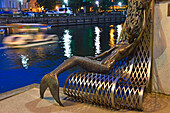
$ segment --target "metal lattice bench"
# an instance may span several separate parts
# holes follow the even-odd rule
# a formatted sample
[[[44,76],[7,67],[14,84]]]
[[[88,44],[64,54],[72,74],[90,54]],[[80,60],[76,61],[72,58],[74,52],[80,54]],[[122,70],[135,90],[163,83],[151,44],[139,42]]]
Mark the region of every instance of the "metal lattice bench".
[[[143,95],[144,91],[144,86],[138,86],[140,87],[130,85],[127,81],[117,77],[116,78],[111,76],[107,75],[88,73],[74,73],[70,75],[66,82],[67,83],[64,88],[64,93],[69,96],[72,97],[73,97],[77,100],[84,102],[93,103],[91,104],[96,104],[108,107],[117,108],[124,108],[137,109],[141,110],[142,108]]]
[[[119,61],[117,61],[112,70],[108,74],[104,74],[85,72],[80,72],[72,73],[67,79],[64,86],[64,94],[68,95],[69,97],[73,97],[77,100],[90,103],[109,107],[116,108],[125,108],[142,110],[143,96],[145,88],[148,86],[150,77],[151,69],[152,47],[152,24],[151,20],[153,19],[152,14],[153,16],[153,10],[152,12],[151,8],[153,5],[153,1],[152,3],[151,0],[148,3],[148,8],[146,12],[146,26],[144,32],[140,33],[141,34],[137,37],[139,38],[141,37],[140,43],[137,45],[136,50],[133,55],[127,57]],[[120,40],[122,39],[126,39],[127,35],[126,31],[124,26],[123,29],[119,38]],[[131,0],[132,2],[137,1],[135,0]]]

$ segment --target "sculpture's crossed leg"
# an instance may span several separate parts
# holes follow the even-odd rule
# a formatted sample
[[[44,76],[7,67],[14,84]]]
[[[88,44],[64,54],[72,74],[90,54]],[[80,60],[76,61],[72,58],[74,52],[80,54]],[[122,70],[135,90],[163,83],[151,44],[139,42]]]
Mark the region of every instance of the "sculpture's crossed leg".
[[[74,56],[70,58],[63,62],[63,63],[50,73],[46,74],[42,79],[40,85],[40,97],[43,98],[44,93],[47,88],[49,87],[50,91],[52,95],[56,101],[57,102],[58,102],[60,106],[64,106],[63,105],[60,100],[59,95],[59,85],[58,78],[59,74],[60,74],[65,71],[75,66],[79,66],[84,69],[90,72],[104,73],[108,73],[109,72],[109,68],[108,68],[104,65],[99,62],[99,61],[88,59],[90,58],[82,57]]]

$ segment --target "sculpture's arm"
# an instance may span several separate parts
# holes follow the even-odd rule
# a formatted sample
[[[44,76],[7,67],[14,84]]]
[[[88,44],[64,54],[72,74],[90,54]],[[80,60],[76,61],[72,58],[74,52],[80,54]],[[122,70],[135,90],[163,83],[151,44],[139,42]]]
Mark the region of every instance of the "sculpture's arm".
[[[121,44],[116,44],[115,46],[104,52],[97,56],[93,58],[95,60],[102,57],[107,55],[111,53],[111,52],[117,48],[119,48]]]
[[[139,43],[142,37],[144,31],[146,27],[146,13],[145,9],[143,13],[145,13],[143,15],[145,16],[143,18],[142,29],[138,37],[138,38],[135,39],[134,42],[130,44],[126,47],[129,51],[130,54]],[[124,50],[124,52],[125,52],[125,51]]]
[[[134,39],[134,42],[130,44],[125,48],[120,51],[120,53],[123,57],[123,54],[129,55],[136,47],[139,43],[141,39],[146,26],[146,13],[144,9],[144,12],[143,23],[141,32],[138,37],[138,39],[137,37],[135,41]]]
[[[132,43],[132,46],[135,46],[135,48],[141,39],[142,37],[142,35],[146,27],[146,11],[144,9],[144,14],[142,15],[144,15],[143,19],[143,23],[141,32],[138,37],[139,38],[135,38],[137,39]],[[130,45],[131,45],[131,44],[130,43]]]
[[[119,45],[120,49],[119,47],[115,54],[114,58],[114,62],[111,64],[110,68],[111,70],[112,66],[114,66],[116,62],[117,61],[118,61],[126,57],[132,53],[135,49],[137,45],[138,45],[142,37],[146,24],[146,20],[144,19],[146,19],[145,12],[144,10],[144,16],[143,23],[141,32],[136,40],[133,40],[135,41],[129,44],[124,44],[121,48]]]
[[[142,36],[143,33],[146,26],[146,14],[144,9],[144,14],[142,15],[144,15],[143,19],[143,23],[141,32],[138,37],[139,38],[135,38],[137,39],[132,43],[127,46],[125,50],[125,47],[124,50],[121,51],[120,54],[126,54],[123,52],[129,52],[127,54],[132,52],[139,42],[141,40]],[[90,59],[94,59],[95,60],[109,54],[114,50],[117,48],[118,48],[123,44],[119,43],[121,44],[117,44],[113,47],[106,51],[95,57],[89,57]]]

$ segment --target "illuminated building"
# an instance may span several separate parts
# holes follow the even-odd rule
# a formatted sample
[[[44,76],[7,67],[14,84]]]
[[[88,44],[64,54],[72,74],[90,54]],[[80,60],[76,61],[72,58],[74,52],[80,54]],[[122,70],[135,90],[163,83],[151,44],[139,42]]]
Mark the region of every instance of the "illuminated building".
[[[28,8],[28,4],[27,0],[0,0],[0,9],[13,11],[14,12],[20,10],[20,5],[22,9],[23,10],[27,10]]]

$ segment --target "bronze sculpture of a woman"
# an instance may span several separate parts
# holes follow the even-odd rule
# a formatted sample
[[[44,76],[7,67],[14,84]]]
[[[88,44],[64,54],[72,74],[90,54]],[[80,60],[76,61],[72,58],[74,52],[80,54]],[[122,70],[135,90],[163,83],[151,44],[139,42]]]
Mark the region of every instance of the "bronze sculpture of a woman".
[[[63,72],[73,67],[78,66],[90,72],[101,73],[107,73],[110,71],[117,61],[121,60],[121,59],[126,57],[132,53],[135,49],[140,40],[141,39],[137,38],[142,31],[143,33],[145,26],[145,9],[147,1],[148,0],[129,0],[129,5],[128,5],[126,22],[125,27],[127,34],[128,34],[127,39],[128,40],[122,41],[121,41],[113,47],[110,49],[104,52],[96,57],[86,57],[74,56],[64,61],[64,62],[51,72],[45,75],[42,79],[40,85],[40,95],[42,99],[44,94],[44,93],[47,88],[49,87],[51,93],[54,98],[59,104],[60,106],[64,106],[63,105],[60,100],[59,95],[59,87],[58,76]],[[105,55],[105,57],[103,60],[99,61],[96,59],[103,57],[104,57]],[[139,29],[144,28],[141,30]]]

